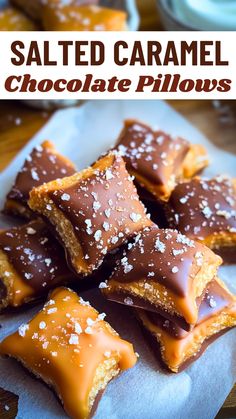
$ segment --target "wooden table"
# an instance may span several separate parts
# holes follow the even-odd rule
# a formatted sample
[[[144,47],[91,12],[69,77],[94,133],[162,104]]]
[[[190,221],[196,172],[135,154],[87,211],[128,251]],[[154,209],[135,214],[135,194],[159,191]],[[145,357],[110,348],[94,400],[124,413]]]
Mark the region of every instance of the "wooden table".
[[[3,170],[16,154],[26,143],[43,125],[48,119],[53,112],[47,112],[39,111],[28,108],[19,102],[13,101],[2,101],[0,104],[0,170]],[[220,111],[215,109],[212,102],[200,100],[198,101],[168,101],[173,107],[195,125],[215,144],[224,149],[236,154],[236,141],[235,137],[236,123],[236,106],[234,101],[224,106],[221,106]],[[141,30],[163,30],[156,10],[155,0],[137,0],[141,16]],[[4,419],[11,419],[15,417],[16,405],[16,399],[8,393],[0,390],[0,417]],[[216,419],[231,418],[236,417],[236,386],[224,404]]]

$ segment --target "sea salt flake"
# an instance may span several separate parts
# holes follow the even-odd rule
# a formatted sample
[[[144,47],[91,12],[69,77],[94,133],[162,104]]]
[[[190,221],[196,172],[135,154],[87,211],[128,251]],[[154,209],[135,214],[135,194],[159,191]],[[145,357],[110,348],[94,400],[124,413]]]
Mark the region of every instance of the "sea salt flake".
[[[100,241],[100,240],[102,236],[102,231],[101,230],[97,230],[94,235],[95,242],[96,240],[97,242]]]
[[[49,344],[49,342],[44,342],[42,346],[43,349],[47,349],[47,348]]]
[[[29,330],[29,325],[27,324],[23,324],[18,328],[18,332],[21,337],[24,337],[26,333],[27,330]]]
[[[105,319],[106,315],[106,313],[100,313],[97,318],[99,321],[103,321]]]
[[[104,212],[106,217],[109,218],[111,214],[111,209],[106,209]]]
[[[63,193],[62,197],[61,195],[61,200],[64,201],[69,201],[71,197],[70,196],[69,194],[65,193]]]
[[[38,175],[35,169],[31,169],[31,175],[33,180],[38,181],[40,180]]]
[[[52,262],[52,259],[48,258],[46,260],[45,258],[45,263],[48,268]]]
[[[108,288],[108,284],[107,286],[106,282],[101,282],[99,285],[99,289],[103,289]]]
[[[79,338],[77,334],[71,334],[69,341],[69,344],[72,345],[78,345],[79,341]]]
[[[213,297],[210,297],[209,302],[209,304],[211,308],[215,308],[217,304],[216,303],[216,302]]]
[[[75,324],[75,331],[77,334],[81,334],[82,333],[82,329],[79,323],[77,321]]]
[[[131,213],[130,215],[130,219],[134,222],[138,222],[142,217],[141,214],[135,213]]]
[[[47,310],[47,314],[52,314],[56,312],[57,312],[57,308],[55,307],[53,308],[51,308]]]
[[[179,199],[181,200],[179,200],[181,204],[183,204],[187,203],[187,202],[189,198],[186,196],[181,198]]]
[[[28,227],[27,230],[27,234],[32,235],[36,234],[36,230],[30,227]]]
[[[127,305],[132,306],[133,305],[133,301],[130,297],[126,297],[124,300],[124,303]]]
[[[95,321],[90,318],[87,318],[87,325],[89,326],[93,326],[95,322]]]
[[[94,201],[96,202],[93,202],[93,207],[94,211],[98,211],[100,209],[101,205],[98,201]]]
[[[110,224],[108,222],[104,222],[103,225],[103,227],[106,232],[109,231],[110,227]]]
[[[161,253],[164,253],[166,249],[166,245],[162,242],[160,241],[159,237],[158,237],[155,242],[155,249]]]
[[[212,216],[212,212],[210,208],[207,206],[202,210],[202,212],[207,219],[208,219]]]
[[[33,275],[29,273],[25,273],[24,275],[27,280],[28,280],[32,279]]]
[[[110,180],[115,177],[113,176],[115,175],[113,175],[111,170],[109,169],[107,169],[105,173],[106,180]]]

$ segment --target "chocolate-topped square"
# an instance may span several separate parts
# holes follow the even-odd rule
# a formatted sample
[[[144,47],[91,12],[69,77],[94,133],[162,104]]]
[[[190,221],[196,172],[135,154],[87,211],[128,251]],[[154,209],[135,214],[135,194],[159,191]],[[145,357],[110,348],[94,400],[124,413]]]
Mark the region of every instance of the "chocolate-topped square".
[[[116,267],[108,282],[103,288],[103,292],[108,299],[132,306],[136,306],[148,310],[158,312],[180,324],[184,329],[188,330],[197,322],[199,300],[208,282],[212,280],[221,262],[221,258],[213,253],[210,249],[192,240],[175,230],[157,228],[153,226],[138,234],[133,244],[129,244],[118,262]]]
[[[7,307],[18,307],[33,300],[38,299],[47,293],[49,289],[54,288],[60,284],[64,285],[70,281],[74,276],[67,266],[63,247],[58,242],[53,236],[44,223],[38,219],[24,225],[1,231],[0,234],[0,309]]]
[[[47,140],[40,145],[35,147],[25,161],[23,166],[17,176],[13,186],[9,193],[8,193],[4,209],[4,212],[11,215],[19,215],[28,218],[32,218],[33,214],[30,210],[27,204],[29,197],[29,193],[33,188],[55,179],[71,175],[75,173],[75,166],[69,159],[59,154],[52,143]]]
[[[189,237],[200,241],[221,254],[222,250],[227,261],[227,249],[230,254],[233,246],[234,250],[234,261],[236,253],[236,182],[228,177],[223,175],[210,179],[206,179],[197,177],[188,182],[180,183],[173,191],[170,198],[167,209],[167,215],[170,225],[177,228]]]
[[[102,5],[85,4],[81,4],[81,2],[73,1],[62,1],[58,6],[58,0],[55,5],[55,0],[52,2],[45,3],[42,9],[42,25],[44,30],[57,31],[123,31],[127,29],[127,14],[125,11],[101,6]],[[87,0],[86,3],[90,3]]]
[[[76,272],[87,274],[98,268],[103,261],[106,254],[120,246],[144,228],[152,224],[146,213],[146,209],[138,198],[137,192],[130,176],[126,170],[124,161],[116,152],[112,152],[98,161],[95,165],[71,177],[49,183],[31,191],[29,204],[31,208],[44,216],[54,227],[67,252],[70,261]]]
[[[118,140],[116,147],[122,154],[126,162],[129,172],[134,175],[137,181],[157,198],[166,201],[180,178],[190,177],[208,164],[205,149],[201,146],[192,144],[180,137],[173,137],[161,131],[155,131],[147,125],[135,120],[127,120]]]
[[[155,353],[166,365],[171,371],[176,372],[182,371],[198,358],[214,340],[231,328],[236,326],[236,301],[235,297],[218,278],[214,278],[208,285],[204,293],[204,296],[200,304],[197,322],[193,330],[187,332],[183,329],[171,321],[156,313],[149,312],[139,309],[135,311],[141,324],[145,329],[145,333]]]

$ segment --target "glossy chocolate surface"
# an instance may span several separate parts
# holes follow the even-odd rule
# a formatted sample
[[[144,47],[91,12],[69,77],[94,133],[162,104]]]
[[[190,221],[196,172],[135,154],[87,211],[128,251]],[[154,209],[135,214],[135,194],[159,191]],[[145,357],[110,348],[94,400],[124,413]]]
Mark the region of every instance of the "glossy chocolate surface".
[[[201,251],[203,250],[201,245],[190,240],[185,236],[174,230],[167,229],[161,230],[154,226],[136,237],[135,243],[129,246],[129,250],[125,251],[114,272],[110,279],[120,282],[134,282],[143,279],[159,282],[180,296],[186,296],[189,291],[189,283],[191,280],[191,272],[194,261],[198,264],[196,258],[201,262],[202,255]],[[199,263],[198,271],[201,267],[201,263]]]
[[[169,226],[166,216],[164,208],[163,202],[156,197],[150,193],[144,188],[139,185],[138,182],[134,182],[140,199],[143,203],[147,209],[148,214],[150,214],[151,220],[160,228],[168,228]]]
[[[118,156],[116,156],[112,166],[107,169],[102,171],[98,171],[88,178],[82,179],[74,185],[64,189],[60,189],[50,193],[49,196],[59,209],[64,213],[66,217],[72,224],[76,235],[82,247],[86,261],[90,265],[95,267],[99,266],[107,253],[115,248],[122,245],[128,238],[138,232],[142,226],[149,225],[150,221],[147,218],[143,204],[139,200],[136,190],[125,168],[124,161]]]
[[[37,146],[27,158],[21,170],[18,174],[14,185],[7,198],[27,203],[29,197],[29,193],[33,188],[58,178],[62,178],[74,174],[75,170],[74,166],[61,156],[54,152],[54,149],[51,143],[45,142],[41,146]]]
[[[7,255],[8,259],[13,267],[22,279],[32,287],[36,291],[41,292],[55,286],[63,280],[69,279],[72,275],[67,267],[63,249],[53,237],[43,222],[37,220],[25,225],[8,230],[0,233],[0,249]]]
[[[177,185],[170,198],[169,204],[171,213],[169,217],[171,225],[176,227],[182,232],[192,238],[202,240],[212,234],[221,232],[236,233],[236,192],[231,179],[221,176],[209,180],[205,179],[195,178],[188,182]]]
[[[156,185],[166,185],[172,175],[178,175],[182,164],[190,148],[190,146],[188,142],[179,137],[172,137],[161,131],[154,131],[148,126],[137,121],[127,120],[125,126],[118,141],[116,148],[121,152],[127,164],[128,169],[132,169],[144,178]]]
[[[222,311],[226,307],[233,303],[233,299],[231,295],[215,280],[208,284],[208,286],[199,308],[198,316],[198,320],[196,326],[206,321],[211,317]],[[175,337],[179,339],[185,338],[190,332],[186,331],[172,321],[166,319],[162,316],[156,313],[146,312],[149,319],[153,324],[164,330]]]

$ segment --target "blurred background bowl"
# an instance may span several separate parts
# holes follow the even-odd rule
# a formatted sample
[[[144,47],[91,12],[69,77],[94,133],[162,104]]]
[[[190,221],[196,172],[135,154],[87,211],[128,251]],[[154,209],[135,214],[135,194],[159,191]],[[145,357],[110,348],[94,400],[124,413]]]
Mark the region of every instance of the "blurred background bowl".
[[[174,0],[157,0],[157,6],[161,19],[164,28],[169,31],[197,31],[198,29],[190,25],[188,25],[180,20],[176,17],[173,11],[172,2]]]

